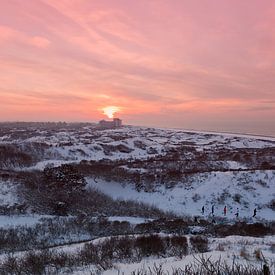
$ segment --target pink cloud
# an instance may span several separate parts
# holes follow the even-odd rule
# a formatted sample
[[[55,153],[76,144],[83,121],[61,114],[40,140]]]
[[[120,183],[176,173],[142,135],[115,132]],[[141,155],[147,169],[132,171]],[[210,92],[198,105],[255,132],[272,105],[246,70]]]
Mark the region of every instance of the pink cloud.
[[[275,6],[273,1],[247,0],[212,0],[137,1],[81,0],[31,0],[27,1],[11,0],[2,2],[0,13],[0,42],[1,46],[0,65],[0,94],[3,99],[0,103],[0,114],[3,119],[21,117],[27,119],[33,116],[45,118],[36,106],[45,111],[51,110],[51,119],[65,118],[79,120],[99,119],[102,115],[98,110],[104,106],[117,105],[123,109],[121,115],[131,123],[161,125],[165,124],[180,127],[202,128],[240,128],[247,122],[252,132],[266,131],[261,126],[270,122],[270,128],[275,130],[270,118],[275,118],[274,104],[275,98],[275,57],[274,53],[275,37],[274,25]],[[57,103],[67,107],[58,113]],[[36,105],[31,108],[21,107],[30,103]],[[256,121],[254,127],[250,120]]]
[[[35,37],[32,37],[29,41],[30,44],[39,48],[46,48],[50,45],[50,41],[47,39],[43,37],[37,36],[33,36]]]
[[[12,28],[1,25],[0,26],[0,43],[12,43],[10,42],[21,44],[29,45],[34,46],[40,48],[46,48],[50,45],[50,41],[47,39],[41,36],[29,36],[29,35]]]
[[[1,26],[0,24],[0,43],[1,41],[3,42],[8,41],[15,37],[17,34],[18,33],[14,30],[8,27],[4,26]]]

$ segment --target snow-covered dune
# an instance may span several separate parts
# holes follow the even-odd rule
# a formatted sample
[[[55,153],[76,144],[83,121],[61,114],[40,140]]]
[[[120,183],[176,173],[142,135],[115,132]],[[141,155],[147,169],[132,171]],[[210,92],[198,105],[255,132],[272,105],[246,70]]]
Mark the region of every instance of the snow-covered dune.
[[[254,208],[258,211],[257,218],[274,219],[275,177],[275,138],[251,136],[225,133],[215,133],[169,129],[162,129],[126,126],[118,129],[100,130],[91,125],[80,127],[62,126],[53,129],[41,128],[20,129],[10,128],[0,133],[0,164],[2,168],[10,171],[35,170],[42,170],[46,167],[55,167],[65,164],[73,163],[78,164],[84,160],[96,162],[103,161],[108,165],[110,173],[98,173],[90,168],[91,174],[88,180],[89,185],[98,189],[112,197],[142,201],[156,206],[162,209],[185,215],[199,215],[202,207],[206,207],[204,216],[210,214],[210,208],[214,205],[216,215],[222,215],[224,205],[228,208],[227,218],[234,218],[238,208],[240,217],[252,217]],[[6,197],[0,196],[0,204],[9,204],[17,198],[15,187],[6,181],[2,185],[2,192]],[[114,180],[112,174],[113,168],[120,168],[121,178]],[[118,160],[122,161],[122,165],[116,164]],[[134,181],[138,178],[139,182]]]
[[[270,205],[275,196],[275,171],[256,171],[254,172],[218,172],[195,174],[191,185],[181,182],[173,187],[168,189],[163,186],[157,187],[154,192],[136,191],[134,184],[122,185],[118,182],[106,181],[98,179],[96,181],[92,178],[88,179],[89,186],[95,188],[108,195],[116,199],[135,200],[154,205],[161,209],[174,212],[181,215],[201,215],[201,207],[205,206],[205,212],[204,217],[210,215],[212,205],[214,205],[215,216],[223,216],[223,209],[226,204],[227,208],[227,219],[235,219],[235,214],[239,208],[239,218],[252,218],[254,208],[258,208],[257,218],[262,218],[270,220],[275,220],[274,209],[272,210]]]
[[[124,127],[119,129],[101,130],[86,126],[81,129],[68,129],[44,130],[42,133],[39,129],[30,131],[27,129],[23,132],[18,133],[15,128],[10,130],[10,134],[0,135],[0,146],[9,145],[15,145],[18,150],[37,156],[38,161],[33,166],[34,169],[42,169],[47,165],[51,164],[55,166],[60,164],[60,162],[78,162],[82,160],[93,160],[108,159],[112,160],[121,159],[144,159],[151,156],[158,155],[163,155],[170,149],[181,147],[191,147],[198,151],[204,150],[229,149],[245,149],[275,148],[275,138],[240,135],[236,134],[229,134],[209,133],[171,129],[160,129],[140,127]]]

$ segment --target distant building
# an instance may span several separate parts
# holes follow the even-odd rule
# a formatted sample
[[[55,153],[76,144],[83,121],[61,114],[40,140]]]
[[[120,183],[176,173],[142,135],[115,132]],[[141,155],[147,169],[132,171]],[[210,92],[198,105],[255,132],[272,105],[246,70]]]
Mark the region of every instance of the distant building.
[[[99,127],[105,129],[118,128],[122,126],[122,120],[118,118],[113,118],[113,121],[109,121],[103,120],[99,121]]]
[[[114,118],[113,120],[114,126],[115,128],[123,126],[122,125],[122,120],[118,118]]]

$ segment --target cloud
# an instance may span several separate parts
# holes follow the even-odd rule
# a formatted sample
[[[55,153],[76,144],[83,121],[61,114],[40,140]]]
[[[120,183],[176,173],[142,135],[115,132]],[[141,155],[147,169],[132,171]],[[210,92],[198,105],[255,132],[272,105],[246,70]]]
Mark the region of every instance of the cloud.
[[[15,37],[16,37],[17,33],[16,31],[11,28],[5,26],[1,26],[0,24],[0,41],[3,42],[8,41]]]
[[[35,37],[32,37],[29,41],[30,44],[39,48],[46,48],[50,45],[50,41],[47,39],[43,37],[37,36],[33,36]]]
[[[62,112],[62,117],[71,117],[72,112],[79,119],[92,117],[100,118],[101,114],[96,111],[105,106],[113,105],[122,107],[122,114],[132,121],[147,121],[148,113],[155,125],[161,125],[165,121],[181,126],[187,123],[182,117],[188,116],[188,123],[199,126],[207,119],[203,125],[215,125],[210,122],[218,118],[228,124],[238,121],[240,117],[245,118],[247,122],[256,116],[253,111],[264,121],[270,116],[275,116],[273,105],[275,98],[275,59],[274,2],[270,0],[232,1],[193,1],[185,0],[163,1],[136,1],[80,0],[76,1],[58,0],[33,0],[27,1],[13,0],[2,3],[0,13],[0,42],[1,46],[0,65],[0,94],[3,99],[0,103],[0,110],[4,108],[4,98],[11,109],[12,103],[20,105],[22,101],[31,102],[44,109],[50,109],[58,116],[58,104],[65,106]],[[32,107],[34,113],[39,116],[37,107]],[[256,128],[262,126],[257,122]]]
[[[29,45],[40,48],[46,48],[50,45],[50,41],[44,37],[40,36],[31,36],[15,29],[1,25],[0,26],[0,43],[16,43],[22,46],[24,45],[27,46]]]

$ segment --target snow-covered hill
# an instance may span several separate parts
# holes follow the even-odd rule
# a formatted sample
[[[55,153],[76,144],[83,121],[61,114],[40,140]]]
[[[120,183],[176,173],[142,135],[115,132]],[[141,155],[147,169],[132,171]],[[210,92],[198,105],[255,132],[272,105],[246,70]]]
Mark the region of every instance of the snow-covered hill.
[[[37,128],[24,129],[10,128],[0,131],[0,146],[14,146],[15,150],[29,154],[33,157],[32,162],[33,167],[39,169],[43,169],[47,164],[58,165],[62,162],[78,162],[82,160],[93,160],[108,159],[112,160],[123,159],[142,159],[157,155],[164,155],[171,150],[181,148],[192,148],[195,152],[219,150],[254,149],[260,149],[275,148],[275,138],[269,138],[250,136],[227,134],[216,134],[193,132],[187,132],[183,130],[147,128],[137,127],[125,127],[118,129],[104,130],[100,130],[92,126],[86,126],[80,129],[70,128],[44,129]],[[6,166],[12,165],[16,166],[16,162],[6,162]],[[188,160],[188,153],[186,157]]]
[[[20,127],[11,124],[0,129],[0,166],[3,170],[2,174],[10,173],[14,179],[13,172],[42,170],[46,167],[56,167],[66,163],[73,163],[81,171],[85,168],[85,175],[90,186],[97,188],[111,197],[136,200],[155,205],[162,209],[185,215],[200,215],[201,208],[205,205],[205,215],[209,215],[211,207],[215,205],[215,214],[221,216],[224,205],[228,207],[227,218],[235,218],[234,213],[239,209],[240,218],[252,216],[255,207],[258,211],[257,217],[274,220],[275,190],[275,138],[260,137],[229,134],[218,134],[169,129],[160,129],[129,126],[117,129],[101,130],[92,125],[78,125],[62,124],[55,127],[48,127],[35,124],[28,128]],[[2,193],[0,199],[0,203],[11,203],[12,198],[18,200],[13,184],[5,179],[2,185]]]
[[[180,215],[187,215],[202,216],[206,217],[210,216],[212,205],[214,205],[215,216],[224,216],[223,213],[224,206],[227,206],[227,213],[226,218],[235,220],[235,214],[239,208],[239,219],[248,218],[252,218],[254,208],[258,209],[257,217],[252,221],[257,221],[259,217],[274,221],[275,217],[274,205],[272,210],[271,203],[275,196],[275,171],[256,171],[254,172],[223,172],[199,173],[192,176],[192,184],[179,183],[172,188],[168,189],[163,186],[159,186],[152,192],[146,192],[142,190],[138,192],[133,184],[122,185],[117,182],[109,182],[104,180],[88,178],[89,186],[95,188],[108,195],[116,199],[135,200],[154,205],[163,210],[172,211]],[[203,205],[205,208],[205,214],[200,213]]]

